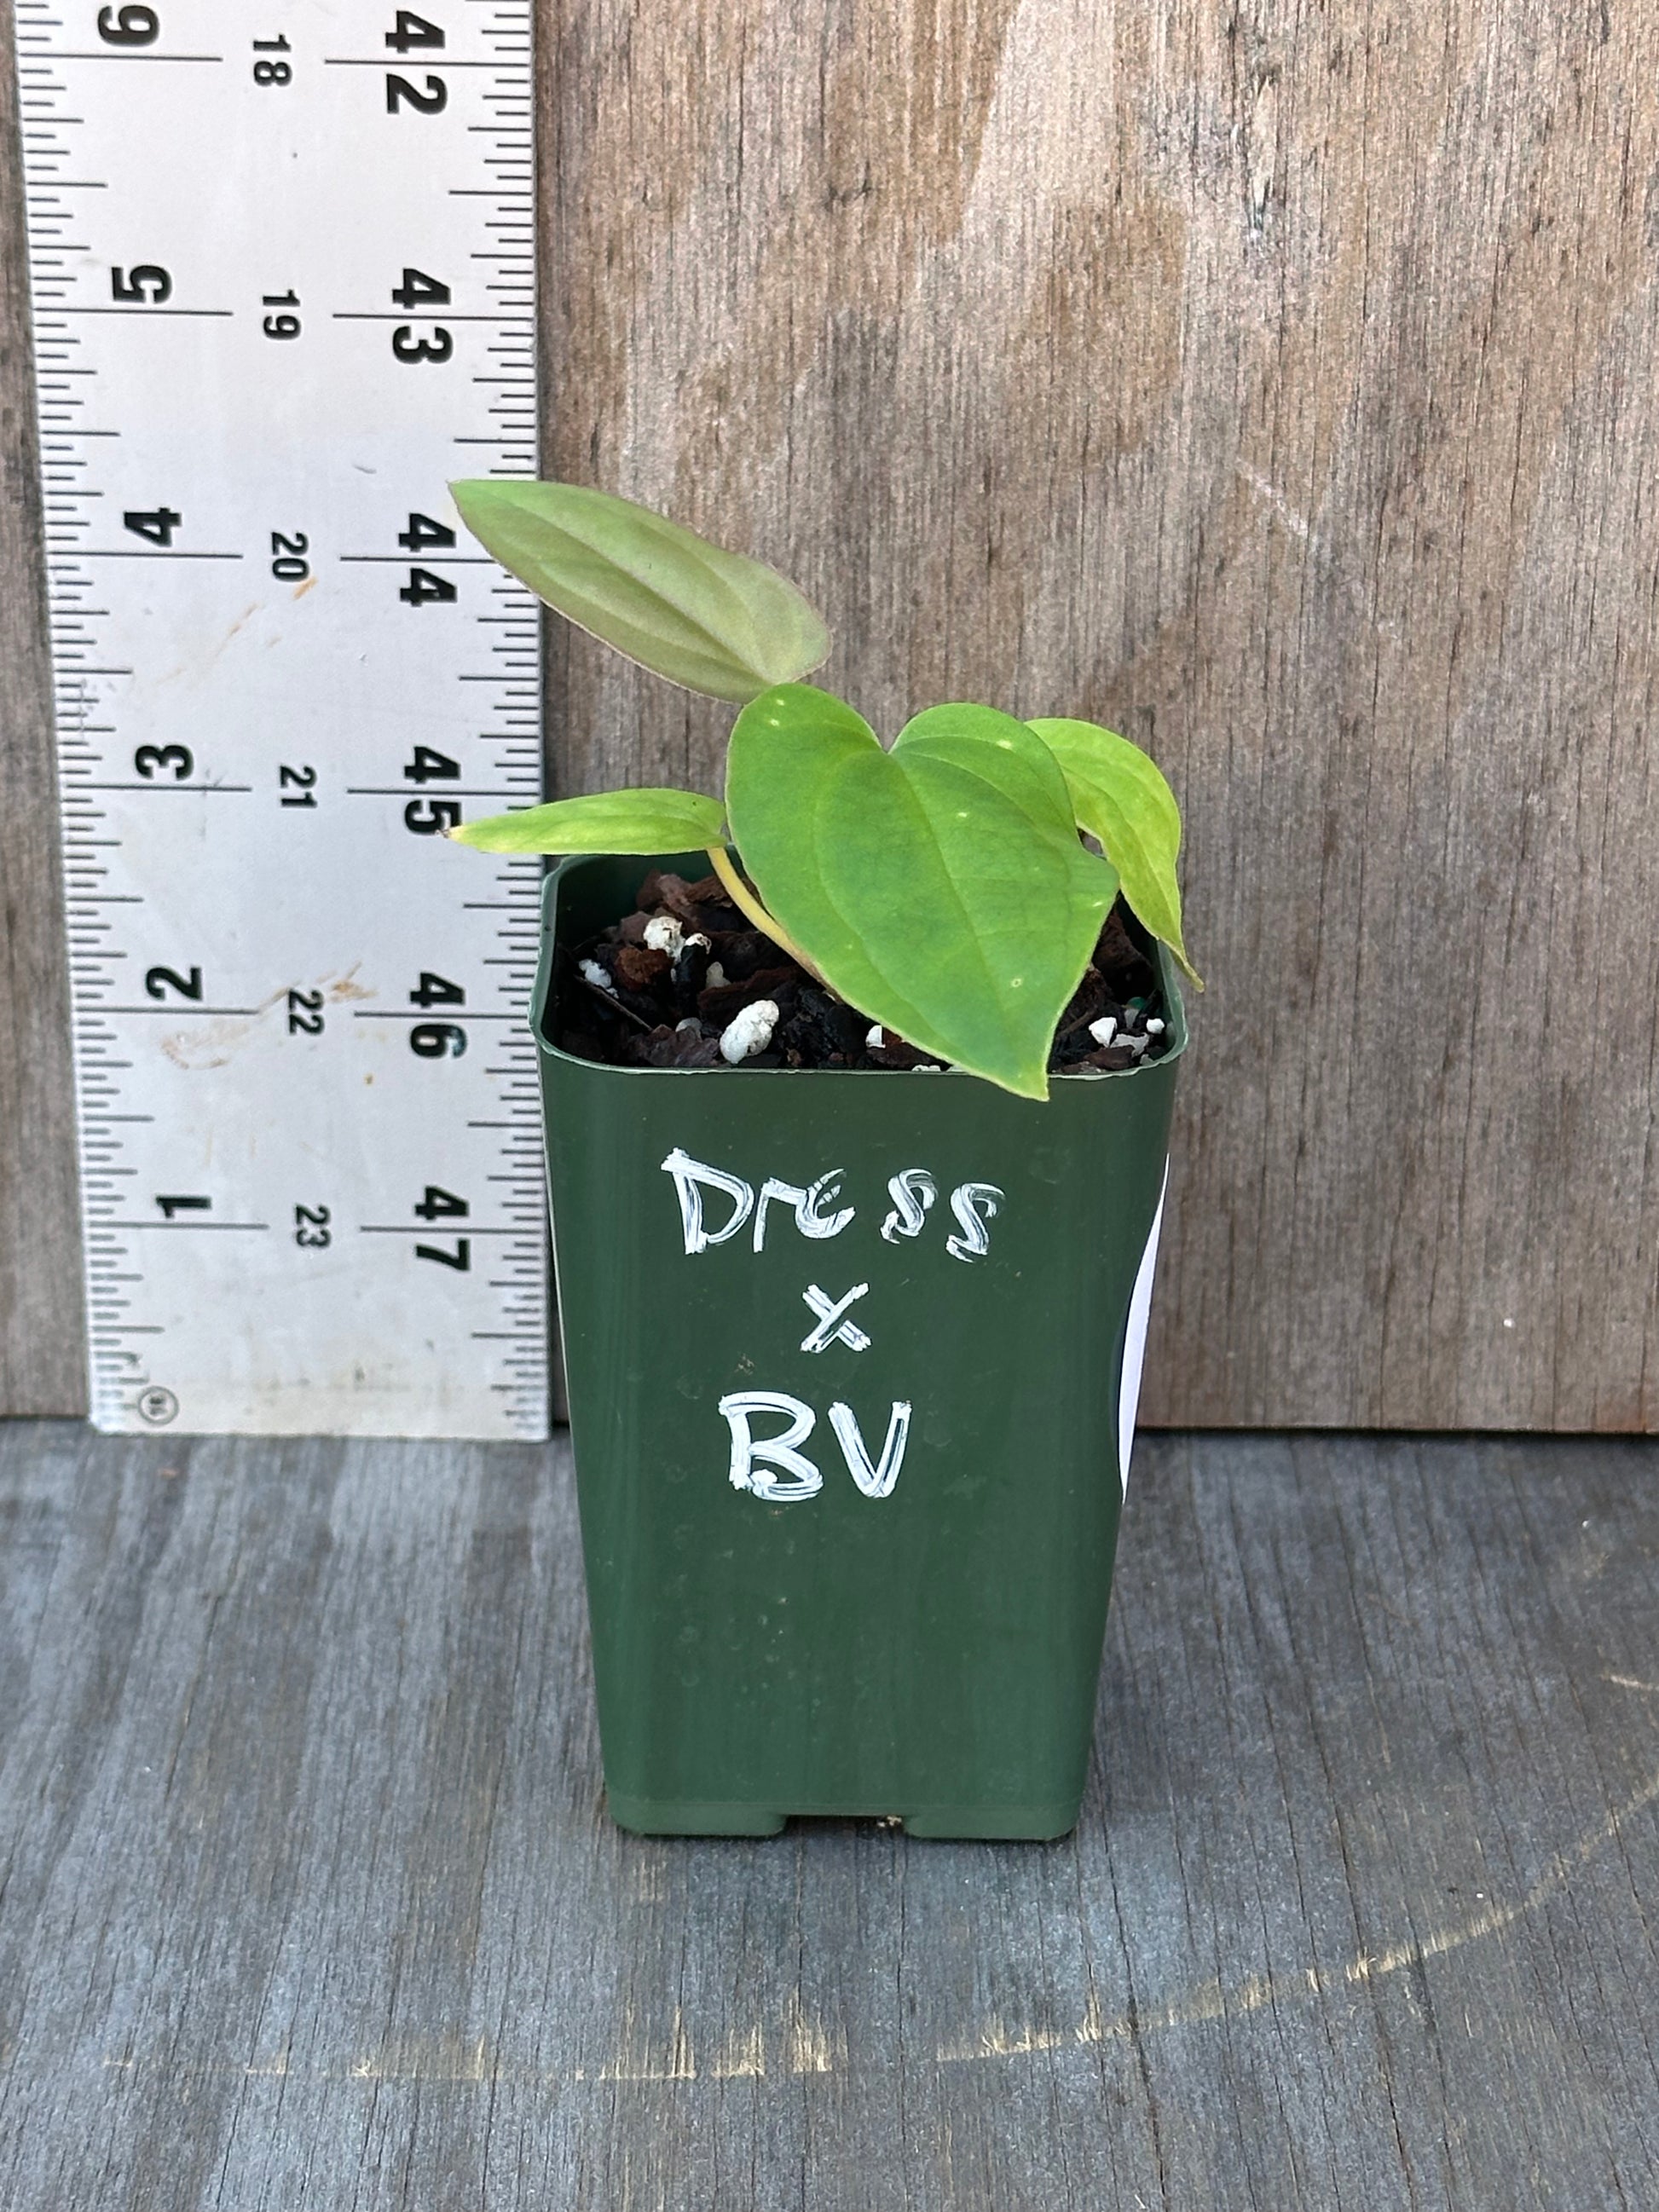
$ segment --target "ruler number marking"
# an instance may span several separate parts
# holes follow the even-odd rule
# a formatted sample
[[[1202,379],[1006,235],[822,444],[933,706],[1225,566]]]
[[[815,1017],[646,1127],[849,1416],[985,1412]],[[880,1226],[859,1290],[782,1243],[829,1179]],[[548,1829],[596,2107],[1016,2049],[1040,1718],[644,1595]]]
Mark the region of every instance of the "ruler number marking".
[[[290,536],[273,530],[270,534],[271,572],[276,580],[291,582],[304,581],[311,574],[309,562],[303,556],[308,552],[308,538],[305,532],[296,532]]]
[[[463,1219],[470,1218],[470,1201],[441,1187],[427,1184],[421,1201],[411,1208],[416,1218],[428,1224],[441,1219]],[[414,1246],[415,1259],[429,1261],[463,1273],[471,1271],[471,1239],[458,1236],[453,1252],[430,1243],[418,1243]]]
[[[441,1187],[428,1184],[425,1188],[422,1200],[413,1207],[412,1211],[417,1218],[429,1224],[441,1218],[467,1218],[470,1215],[470,1202]]]
[[[406,266],[403,269],[401,283],[390,294],[393,304],[410,312],[428,305],[446,306],[452,304],[452,292],[449,285],[416,268]]]
[[[413,1248],[416,1259],[433,1261],[462,1273],[470,1272],[471,1240],[466,1237],[457,1237],[453,1252],[447,1251],[434,1245],[418,1243]]]
[[[138,48],[153,45],[160,33],[160,19],[155,9],[137,1],[117,9],[107,5],[100,9],[96,21],[99,37],[109,46]]]
[[[447,1056],[459,1059],[465,1053],[467,1042],[465,1030],[454,1023],[425,1023],[414,1025],[409,1032],[410,1048],[418,1057],[429,1060],[439,1060]]]
[[[427,1184],[422,1200],[411,1208],[416,1218],[428,1224],[441,1219],[463,1219],[470,1218],[470,1201],[441,1187]],[[471,1272],[471,1238],[457,1237],[453,1252],[430,1243],[418,1243],[413,1247],[415,1258],[440,1264],[461,1273]]]
[[[158,1194],[154,1202],[167,1220],[172,1221],[179,1212],[211,1211],[212,1200],[209,1196],[185,1194]]]
[[[273,55],[287,54],[290,44],[285,36],[279,35],[272,39],[253,40],[251,43],[253,52],[261,58],[253,63],[252,71],[253,82],[263,87],[283,87],[290,83],[293,73],[291,64],[285,60],[270,58]]]
[[[319,1249],[326,1247],[332,1242],[328,1224],[331,1219],[331,1209],[325,1205],[312,1208],[297,1203],[294,1208],[295,1244],[304,1248]]]
[[[407,529],[398,534],[398,542],[400,546],[411,551],[454,548],[457,542],[455,530],[434,521],[422,513],[410,513]]]
[[[459,780],[462,771],[460,763],[453,757],[424,744],[416,744],[413,757],[403,770],[404,778],[422,785],[429,780]]]
[[[444,325],[435,325],[423,335],[416,332],[411,325],[398,325],[392,332],[391,341],[393,356],[407,365],[428,361],[438,365],[449,360],[453,353],[453,334]],[[401,283],[389,294],[393,304],[409,312],[452,304],[451,286],[414,266],[403,268]],[[428,593],[427,597],[454,599],[453,589]],[[410,604],[422,604],[420,599],[410,599]],[[417,572],[411,572],[411,587]],[[409,591],[399,595],[410,599]]]
[[[313,787],[317,780],[317,770],[308,764],[297,767],[283,764],[279,766],[279,787],[283,792],[280,803],[286,808],[314,808],[318,802]]]
[[[398,591],[398,599],[412,606],[454,603],[458,597],[458,587],[453,582],[422,567],[411,566],[408,573],[408,580]]]
[[[141,745],[136,750],[133,758],[134,771],[145,779],[154,779],[161,768],[171,767],[175,781],[184,781],[191,775],[194,766],[194,757],[190,749],[181,744],[171,743],[160,747],[149,743]]]
[[[287,994],[288,1030],[290,1035],[303,1034],[316,1036],[322,1033],[325,1024],[323,1012],[324,995],[321,991],[307,991],[293,988]]]
[[[129,273],[118,265],[112,268],[112,298],[117,301],[149,306],[161,305],[172,295],[173,282],[169,270],[158,264],[135,264]]]
[[[456,585],[424,567],[410,566],[407,582],[399,589],[398,599],[412,606],[454,603],[458,596]],[[419,512],[410,513],[406,529],[398,534],[398,544],[411,551],[454,548],[456,532]],[[408,290],[412,278],[431,285],[434,282],[417,270],[404,270],[404,289]],[[394,352],[397,336],[407,331],[408,326],[401,326],[394,337]],[[448,297],[448,288],[440,286],[446,301]],[[433,774],[448,774],[448,769],[434,769]]]
[[[423,333],[417,333],[410,324],[400,324],[392,331],[391,342],[393,356],[401,362],[410,364],[428,362],[435,365],[448,362],[453,352],[453,333],[444,325],[435,325]]]
[[[161,547],[171,548],[173,531],[182,526],[182,514],[164,506],[153,510],[129,510],[123,513],[123,525],[125,529]]]
[[[158,965],[150,968],[144,977],[146,994],[153,1000],[162,1000],[169,989],[182,999],[200,1004],[203,997],[203,969],[198,965],[192,965],[186,978],[167,966]]]
[[[302,326],[297,313],[287,312],[264,315],[262,326],[265,337],[276,340],[289,340],[300,335]],[[298,293],[291,288],[283,294],[262,295],[262,306],[270,308],[295,310],[301,305]]]
[[[425,81],[425,91],[419,91],[403,76],[388,72],[386,76],[386,112],[395,114],[404,104],[423,114],[435,114],[443,111],[447,102],[447,86],[442,78],[428,73]]]
[[[404,820],[406,828],[413,834],[429,836],[459,827],[461,822],[461,803],[457,799],[424,797],[410,800],[404,808]]]
[[[413,49],[443,49],[447,44],[446,33],[442,28],[411,11],[401,9],[397,11],[393,30],[385,34],[385,46],[403,54]]]

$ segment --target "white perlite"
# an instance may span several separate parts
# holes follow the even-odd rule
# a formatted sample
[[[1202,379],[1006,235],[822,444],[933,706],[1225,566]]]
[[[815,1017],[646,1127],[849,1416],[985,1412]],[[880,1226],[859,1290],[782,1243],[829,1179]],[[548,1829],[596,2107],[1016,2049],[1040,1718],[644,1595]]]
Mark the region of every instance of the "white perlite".
[[[867,1032],[865,1042],[866,1049],[883,1049],[885,1042],[884,1028],[879,1024],[874,1024]]]
[[[647,921],[642,940],[647,948],[664,951],[673,960],[678,960],[684,951],[696,947],[709,950],[711,940],[701,932],[687,933],[675,917],[659,915]]]
[[[611,978],[599,963],[590,958],[583,958],[579,964],[580,973],[585,981],[611,996],[616,996],[616,987]]]
[[[734,1066],[767,1048],[780,1016],[779,1006],[771,1000],[761,1000],[736,1013],[720,1038],[720,1053],[727,1063]]]
[[[1103,1017],[1089,1024],[1089,1034],[1099,1047],[1110,1046],[1115,1036],[1118,1025],[1115,1018]]]

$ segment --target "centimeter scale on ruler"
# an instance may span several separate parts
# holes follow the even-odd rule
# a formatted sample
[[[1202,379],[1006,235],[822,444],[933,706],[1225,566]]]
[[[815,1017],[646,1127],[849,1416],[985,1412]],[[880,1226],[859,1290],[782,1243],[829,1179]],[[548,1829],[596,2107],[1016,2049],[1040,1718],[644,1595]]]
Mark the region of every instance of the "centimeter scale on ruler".
[[[211,0],[19,1],[19,34],[81,1115],[94,1415],[106,1427],[533,1437],[546,1427],[545,1261],[533,1054],[521,1020],[534,958],[538,864],[478,865],[439,835],[468,813],[532,801],[540,790],[538,629],[533,604],[464,537],[443,486],[455,474],[532,472],[535,440],[529,30],[526,0],[446,0],[420,14],[364,0],[282,0],[228,38]]]

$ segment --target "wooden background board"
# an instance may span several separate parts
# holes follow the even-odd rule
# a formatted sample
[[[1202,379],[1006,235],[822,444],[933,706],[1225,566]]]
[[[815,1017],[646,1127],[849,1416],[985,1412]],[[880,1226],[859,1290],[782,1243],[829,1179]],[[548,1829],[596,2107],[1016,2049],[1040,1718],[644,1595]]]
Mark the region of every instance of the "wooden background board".
[[[1190,939],[1209,979],[1183,1094],[1146,1412],[1164,1423],[1642,1430],[1659,1425],[1659,1146],[1655,1140],[1659,869],[1651,747],[1659,447],[1659,9],[1649,0],[1347,0],[1112,5],[1109,0],[545,0],[539,29],[548,466],[641,498],[784,566],[828,609],[839,636],[826,676],[890,732],[909,710],[951,696],[1099,717],[1150,745],[1186,801]],[[553,787],[714,780],[724,720],[559,635],[549,697]],[[62,1052],[0,1078],[32,1103],[8,1174],[50,1225],[0,1263],[30,1278],[7,1323],[28,1403],[58,1402],[76,1263],[63,1154]],[[34,572],[13,535],[3,600],[26,648],[0,672],[27,852],[49,848]],[[59,957],[49,906],[8,912],[49,1013]],[[24,404],[14,292],[5,420]]]
[[[1659,2202],[1659,1447],[1644,1441],[1149,1438],[1131,1486],[1099,1712],[1097,1763],[1078,1833],[1055,1846],[918,1844],[867,1823],[805,1822],[763,1844],[628,1838],[603,1810],[568,1454],[521,1447],[97,1439],[70,1425],[7,1425],[0,1439],[0,2201],[17,2212],[128,2206],[147,2212],[1634,2212]]]

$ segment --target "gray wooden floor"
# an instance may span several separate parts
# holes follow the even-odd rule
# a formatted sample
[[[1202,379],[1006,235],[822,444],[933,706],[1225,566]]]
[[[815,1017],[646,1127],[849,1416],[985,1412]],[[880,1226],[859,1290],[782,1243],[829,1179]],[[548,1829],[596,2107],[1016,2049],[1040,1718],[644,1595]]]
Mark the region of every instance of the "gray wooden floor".
[[[808,1824],[769,1844],[641,1842],[614,1832],[603,1812],[569,1476],[562,1455],[520,1448],[96,1440],[74,1425],[0,1427],[0,2200],[9,2210],[682,2212],[1090,2212],[1651,2207],[1659,2192],[1659,1447],[1646,1445],[1202,1437],[1141,1441],[1100,1710],[1100,1765],[1078,1837],[1057,1847],[926,1844],[865,1825]]]

